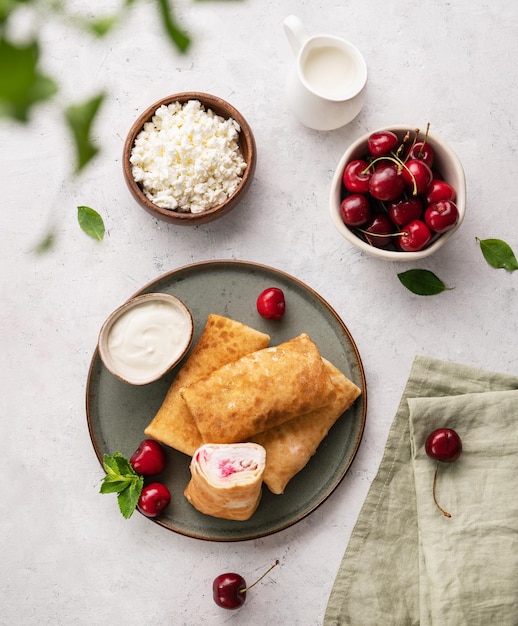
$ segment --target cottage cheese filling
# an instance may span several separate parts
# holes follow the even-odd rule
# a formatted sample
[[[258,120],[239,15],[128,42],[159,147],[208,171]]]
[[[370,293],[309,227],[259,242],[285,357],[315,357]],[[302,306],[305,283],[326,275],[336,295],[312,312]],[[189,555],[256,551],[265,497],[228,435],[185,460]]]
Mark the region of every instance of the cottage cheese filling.
[[[199,101],[191,100],[184,104],[177,102],[159,107],[150,122],[146,123],[136,139],[130,157],[133,177],[142,187],[147,198],[160,207],[184,212],[201,213],[223,202],[235,192],[247,167],[238,144],[240,125],[233,119],[224,119],[209,109],[205,109]]]

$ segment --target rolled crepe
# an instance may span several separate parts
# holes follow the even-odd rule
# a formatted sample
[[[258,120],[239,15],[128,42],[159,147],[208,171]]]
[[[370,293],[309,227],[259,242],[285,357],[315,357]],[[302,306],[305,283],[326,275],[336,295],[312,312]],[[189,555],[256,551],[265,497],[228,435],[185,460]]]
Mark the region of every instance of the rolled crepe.
[[[193,417],[204,443],[230,443],[246,441],[257,434],[287,421],[297,416],[317,409],[330,403],[336,396],[336,391],[316,346],[306,333],[277,346],[256,351],[220,368],[208,377],[179,390]]]
[[[288,483],[298,472],[304,468],[334,424],[353,403],[362,391],[331,363],[325,359],[323,360],[336,391],[335,397],[330,404],[314,411],[300,416],[255,436],[253,440],[263,446],[266,450],[266,464],[263,480],[271,492],[282,495]]]
[[[263,447],[254,443],[244,443],[240,444],[204,444],[193,455],[190,466],[191,478],[184,492],[185,497],[199,512],[219,518],[244,521],[250,518],[258,507],[262,491],[262,478],[265,466],[266,453]]]
[[[247,354],[266,347],[270,340],[269,336],[237,321],[215,314],[210,314],[198,341],[176,376],[159,410],[151,422],[145,429],[145,434],[190,456],[202,445],[203,441],[194,421],[179,391],[183,387],[205,377],[225,364],[232,362]]]

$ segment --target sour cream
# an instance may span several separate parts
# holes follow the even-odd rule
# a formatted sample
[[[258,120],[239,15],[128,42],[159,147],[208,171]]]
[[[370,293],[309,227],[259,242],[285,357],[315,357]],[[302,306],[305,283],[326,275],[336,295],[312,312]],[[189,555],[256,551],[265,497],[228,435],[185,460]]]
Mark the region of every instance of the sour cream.
[[[193,327],[191,314],[179,300],[166,294],[146,294],[121,307],[107,323],[101,332],[100,343],[101,357],[110,371],[122,379],[133,384],[145,384],[158,378],[172,367],[185,353],[191,343]]]

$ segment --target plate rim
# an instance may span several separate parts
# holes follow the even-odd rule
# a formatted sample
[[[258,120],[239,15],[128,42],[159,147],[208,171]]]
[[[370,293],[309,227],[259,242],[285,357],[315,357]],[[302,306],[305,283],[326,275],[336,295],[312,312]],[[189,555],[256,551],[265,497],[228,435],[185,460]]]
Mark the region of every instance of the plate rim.
[[[310,515],[330,498],[341,483],[349,470],[359,450],[365,429],[367,413],[367,392],[366,377],[361,356],[355,341],[345,323],[329,302],[307,283],[283,270],[264,264],[252,261],[229,259],[218,259],[193,262],[165,272],[150,280],[128,297],[125,302],[137,296],[144,294],[159,283],[175,275],[188,271],[195,271],[208,266],[227,266],[260,270],[280,276],[308,292],[324,306],[341,328],[349,343],[355,358],[361,383],[357,386],[361,388],[362,411],[360,416],[359,429],[354,442],[353,451],[348,461],[341,470],[326,493],[313,505],[286,522],[264,532],[253,532],[245,536],[209,536],[194,532],[188,532],[182,529],[174,527],[160,518],[145,518],[170,531],[189,538],[214,542],[236,542],[253,540],[276,534],[293,526]],[[87,423],[90,440],[99,462],[103,468],[103,456],[96,438],[92,422],[90,406],[90,389],[95,367],[100,358],[98,345],[96,343],[90,362],[87,375],[85,394]]]

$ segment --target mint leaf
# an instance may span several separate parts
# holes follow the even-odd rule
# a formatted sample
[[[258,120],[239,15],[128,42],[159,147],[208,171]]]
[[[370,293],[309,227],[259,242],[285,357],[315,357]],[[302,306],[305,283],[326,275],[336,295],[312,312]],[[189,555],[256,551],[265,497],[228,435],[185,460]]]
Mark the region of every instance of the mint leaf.
[[[138,476],[136,480],[131,482],[128,487],[119,493],[118,498],[118,503],[120,511],[124,518],[129,519],[133,513],[137,505],[138,500],[144,484],[144,480],[142,476]]]
[[[120,493],[131,485],[134,479],[122,480],[113,479],[107,476],[103,481],[101,485],[100,492],[104,494],[109,493]]]
[[[488,264],[497,269],[504,269],[508,271],[513,271],[518,269],[518,262],[512,249],[505,241],[498,239],[489,239],[481,240],[477,237],[476,239],[480,246],[483,255]]]
[[[126,487],[135,477],[139,477],[138,476],[132,467],[130,461],[119,452],[117,452],[112,456],[105,454],[103,457],[103,467],[107,475],[104,479],[104,482],[109,483],[116,481],[120,481],[126,483]]]
[[[119,452],[116,452],[113,457],[114,460],[120,474],[129,476],[133,477],[134,476],[138,476],[131,465],[130,461]]]
[[[117,462],[117,456],[122,454],[117,452],[114,456],[110,456],[106,454],[103,455],[103,467],[107,474],[108,475],[120,475],[119,468]]]
[[[104,223],[102,217],[92,208],[85,206],[78,206],[78,221],[80,226],[84,232],[93,238],[99,240],[99,241],[103,239],[105,231]]]
[[[144,484],[144,478],[136,473],[133,469],[129,460],[119,452],[115,452],[112,456],[104,454],[103,459],[103,465],[106,475],[101,484],[100,493],[104,494],[113,493],[118,493],[118,502],[119,508],[123,516],[127,519],[130,517],[135,509]]]
[[[397,275],[401,283],[412,292],[418,295],[428,296],[437,294],[449,289],[434,273],[428,270],[418,269],[412,269]]]

